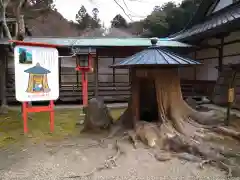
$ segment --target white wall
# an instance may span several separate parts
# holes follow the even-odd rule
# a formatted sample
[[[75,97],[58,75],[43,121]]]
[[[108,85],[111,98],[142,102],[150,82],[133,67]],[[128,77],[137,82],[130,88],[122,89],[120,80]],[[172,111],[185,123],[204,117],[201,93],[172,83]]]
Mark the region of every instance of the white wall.
[[[213,48],[208,48],[201,50],[197,51],[197,57],[196,59],[200,61],[203,65],[197,67],[196,70],[196,79],[199,80],[217,80],[218,74],[218,70],[214,67],[218,66],[218,50]],[[240,64],[240,43],[235,43],[233,44],[225,45],[223,49],[223,60],[223,64],[230,64],[228,63],[235,64]],[[182,80],[183,79],[194,79],[194,68],[191,69],[193,70],[190,69],[186,71],[182,70],[180,72]],[[224,43],[240,39],[240,32],[234,32],[224,39]],[[220,44],[220,40],[214,39],[207,39],[202,42],[202,44],[204,44],[215,45]],[[192,53],[188,56],[192,57]]]

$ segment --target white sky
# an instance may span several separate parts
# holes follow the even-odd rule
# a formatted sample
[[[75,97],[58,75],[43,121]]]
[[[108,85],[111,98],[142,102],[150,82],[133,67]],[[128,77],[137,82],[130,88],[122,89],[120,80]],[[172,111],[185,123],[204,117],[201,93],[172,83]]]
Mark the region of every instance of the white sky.
[[[120,14],[124,16],[128,22],[129,21],[130,21],[125,15],[121,9],[114,1],[115,0],[55,0],[55,4],[57,9],[66,19],[75,21],[75,16],[79,9],[80,9],[81,5],[84,5],[90,15],[91,13],[93,8],[96,8],[95,7],[99,9],[99,16],[102,21],[106,27],[110,27],[110,21],[114,18],[116,14]],[[151,13],[151,12],[156,5],[161,5],[169,1],[173,1],[177,3],[179,3],[183,0],[125,0],[126,3],[128,7],[128,10],[126,7],[123,0],[117,0],[124,8],[128,14],[132,14],[130,15],[135,16],[137,17],[132,17],[133,20],[137,20],[142,19]]]

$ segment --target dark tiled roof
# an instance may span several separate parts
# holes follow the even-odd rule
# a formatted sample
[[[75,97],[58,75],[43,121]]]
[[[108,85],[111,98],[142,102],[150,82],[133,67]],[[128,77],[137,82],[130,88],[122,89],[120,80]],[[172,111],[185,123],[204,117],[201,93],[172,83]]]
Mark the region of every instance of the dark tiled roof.
[[[197,11],[194,15],[191,20],[187,25],[185,28],[185,29],[189,29],[190,28],[196,24],[201,23],[204,19],[212,6],[213,5],[217,4],[220,1],[218,0],[202,0],[200,5],[197,10]]]
[[[136,66],[153,66],[157,65],[168,66],[179,66],[196,65],[200,64],[199,62],[192,60],[191,59],[182,57],[176,54],[164,49],[162,49],[158,46],[154,45],[134,55],[127,58],[122,61],[111,66],[112,67],[122,68],[126,68]]]
[[[207,19],[202,23],[195,25],[189,29],[187,29],[181,32],[182,33],[177,33],[174,37],[172,36],[173,39],[176,40],[184,39],[191,36],[200,34],[214,29],[221,26],[226,25],[232,22],[240,19],[240,3],[236,3],[236,4],[230,7],[216,13],[215,13]]]

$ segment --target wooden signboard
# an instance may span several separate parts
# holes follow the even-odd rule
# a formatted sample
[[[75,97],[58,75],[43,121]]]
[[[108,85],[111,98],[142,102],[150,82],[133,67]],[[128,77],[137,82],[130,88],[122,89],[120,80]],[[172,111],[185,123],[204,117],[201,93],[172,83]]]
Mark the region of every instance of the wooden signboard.
[[[59,79],[58,56],[58,52],[56,48],[43,47],[25,46],[20,45],[15,47],[14,53],[15,65],[15,81],[16,99],[21,102],[32,101],[44,101],[57,100],[59,96]]]
[[[54,127],[54,100],[57,100],[59,96],[59,81],[58,52],[56,48],[51,45],[36,43],[28,43],[21,41],[16,42],[17,45],[14,50],[15,72],[15,92],[16,99],[22,103],[22,112],[24,129],[24,133],[28,133],[28,128],[27,124],[28,116],[27,118],[28,113],[35,112],[50,112],[50,129],[53,133]],[[38,107],[29,106],[29,102],[33,101],[50,101],[49,106],[36,106]]]

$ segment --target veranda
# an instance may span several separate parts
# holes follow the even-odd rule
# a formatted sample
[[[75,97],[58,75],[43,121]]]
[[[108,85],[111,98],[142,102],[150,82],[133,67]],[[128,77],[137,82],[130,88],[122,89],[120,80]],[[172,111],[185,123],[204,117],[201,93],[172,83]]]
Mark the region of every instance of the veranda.
[[[125,69],[115,69],[109,68],[109,66],[120,61],[124,58],[132,55],[142,50],[150,45],[150,42],[148,38],[26,38],[25,41],[47,43],[56,45],[59,51],[59,70],[60,74],[59,78],[60,90],[60,97],[58,102],[65,102],[82,101],[81,73],[74,71],[77,63],[76,57],[72,57],[71,49],[76,47],[81,49],[92,48],[96,49],[96,53],[93,64],[94,71],[88,74],[89,85],[88,90],[89,98],[96,97],[103,97],[106,102],[126,102],[130,95],[130,89],[129,72]],[[194,80],[186,80],[181,77],[181,86],[184,97],[192,97],[211,96],[214,85],[214,81]],[[14,72],[12,53],[6,53],[8,44],[6,41],[2,41],[1,45],[5,47],[4,56],[7,69],[5,73],[7,85],[6,88],[6,94],[8,103],[16,102],[15,97]],[[166,39],[159,39],[159,45],[171,49],[180,53],[186,53],[194,48],[186,44],[175,41],[171,41]],[[183,68],[179,71],[184,74],[185,69]]]

